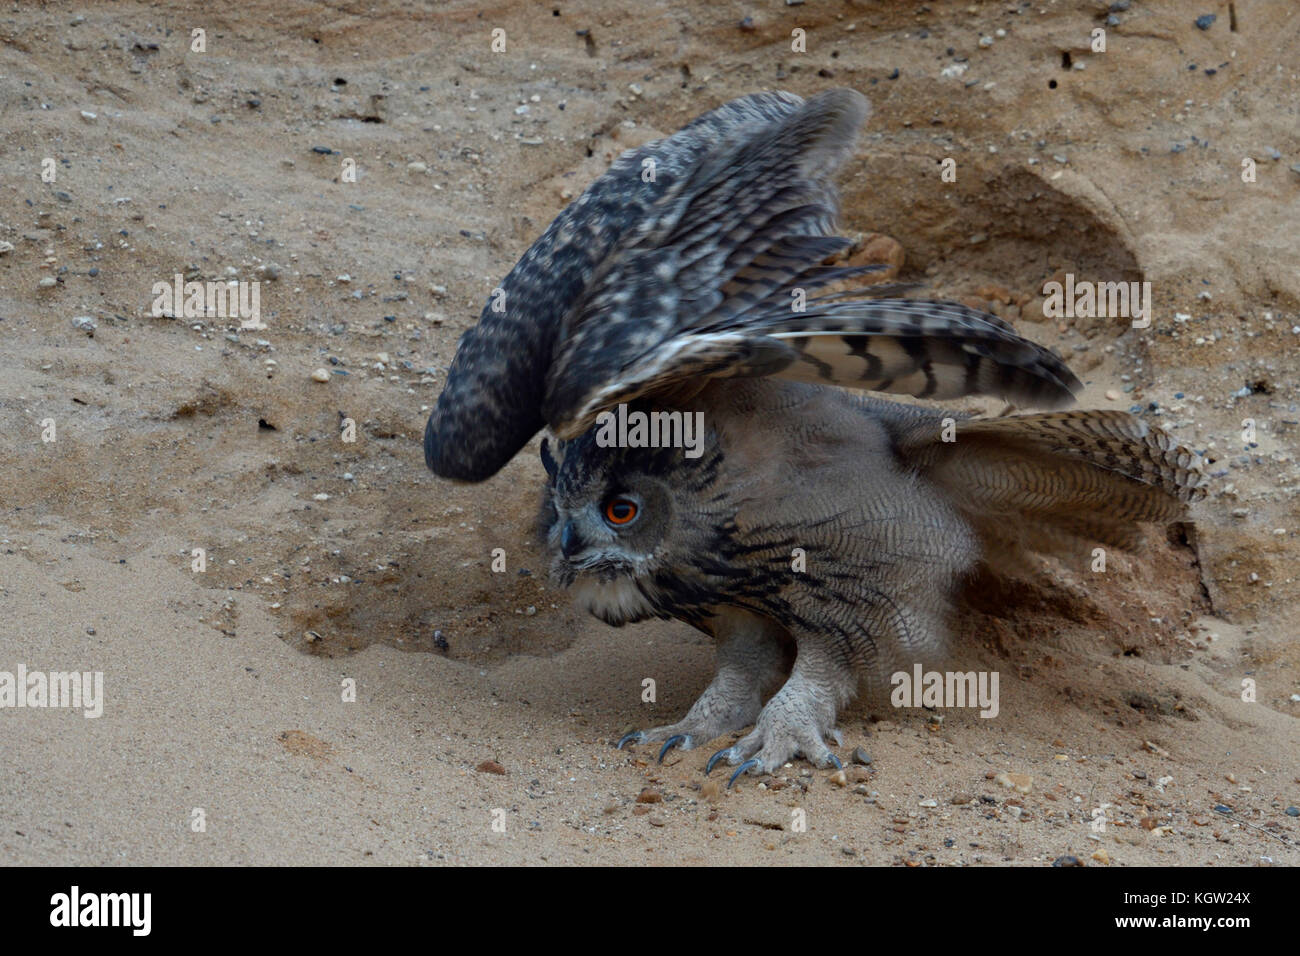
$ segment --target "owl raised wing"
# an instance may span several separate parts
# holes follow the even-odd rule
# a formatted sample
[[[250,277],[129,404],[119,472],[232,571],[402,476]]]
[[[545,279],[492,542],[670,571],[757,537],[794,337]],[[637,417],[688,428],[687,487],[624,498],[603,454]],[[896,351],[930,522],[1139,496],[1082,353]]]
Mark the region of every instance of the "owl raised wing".
[[[877,267],[835,267],[824,263],[852,243],[831,233],[839,204],[830,178],[850,153],[858,129],[869,113],[868,101],[855,91],[838,88],[805,100],[785,92],[744,96],[701,117],[675,135],[626,153],[552,224],[503,281],[502,292],[462,339],[425,433],[426,462],[437,475],[476,482],[495,474],[542,426],[565,438],[576,437],[592,425],[601,411],[646,395],[682,401],[714,378],[766,376],[938,399],[981,393],[1048,408],[1069,404],[1081,384],[1057,356],[1020,336],[1003,320],[951,302],[883,297],[898,286],[874,286],[818,296],[829,283],[868,273]]]

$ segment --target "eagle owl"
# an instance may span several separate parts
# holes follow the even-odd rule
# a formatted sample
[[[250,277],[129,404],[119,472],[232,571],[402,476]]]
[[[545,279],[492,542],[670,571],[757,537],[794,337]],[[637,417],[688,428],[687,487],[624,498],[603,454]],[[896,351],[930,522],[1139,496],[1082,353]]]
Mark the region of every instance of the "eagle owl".
[[[548,476],[539,523],[554,581],[570,589],[579,605],[612,626],[656,617],[684,621],[716,639],[717,674],[680,722],[631,733],[621,741],[687,748],[752,728],[709,760],[737,765],[736,772],[769,772],[798,755],[819,766],[837,766],[835,718],[863,679],[906,668],[941,649],[961,586],[979,563],[1096,542],[1132,547],[1139,522],[1169,522],[1204,491],[1198,458],[1129,413],[1064,411],[981,418],[859,394],[861,390],[941,400],[980,393],[1050,410],[1068,404],[1081,384],[1057,356],[1019,336],[1004,320],[949,302],[899,297],[898,285],[828,289],[873,268],[829,265],[851,242],[832,233],[838,200],[831,180],[870,110],[861,94],[841,88],[806,99],[781,91],[746,96],[703,115],[674,135],[625,153],[557,218],[509,274],[474,326],[463,336],[425,433],[426,462],[442,478],[475,482],[492,476],[543,427],[542,458]],[[639,440],[610,427],[615,412],[678,438],[698,422],[693,444]]]

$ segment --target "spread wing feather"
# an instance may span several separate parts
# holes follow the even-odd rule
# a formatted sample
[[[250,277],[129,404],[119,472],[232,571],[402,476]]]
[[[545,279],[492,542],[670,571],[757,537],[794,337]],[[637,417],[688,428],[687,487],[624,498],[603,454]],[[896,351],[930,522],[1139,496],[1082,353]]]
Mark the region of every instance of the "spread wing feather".
[[[505,281],[506,312],[486,311],[461,344],[425,434],[429,467],[447,477],[478,481],[494,473],[544,424],[564,439],[582,434],[605,408],[646,395],[688,396],[712,378],[763,375],[941,399],[982,392],[1049,408],[1069,403],[1080,385],[1058,357],[1019,336],[1002,320],[953,303],[895,298],[897,284],[818,295],[828,284],[878,269],[827,265],[850,241],[831,234],[839,203],[831,176],[848,155],[869,107],[861,94],[841,88],[804,101],[789,94],[761,94],[727,104],[667,139],[624,156],[551,226]],[[652,181],[642,176],[651,159]]]

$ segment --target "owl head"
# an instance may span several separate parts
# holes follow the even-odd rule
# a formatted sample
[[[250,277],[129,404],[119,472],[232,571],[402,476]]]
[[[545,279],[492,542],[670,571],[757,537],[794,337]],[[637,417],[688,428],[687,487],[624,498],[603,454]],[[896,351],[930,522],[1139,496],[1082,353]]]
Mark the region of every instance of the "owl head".
[[[550,571],[553,583],[571,589],[579,605],[614,627],[652,617],[681,617],[685,606],[702,598],[691,590],[708,591],[706,568],[693,577],[690,570],[700,566],[701,555],[715,556],[730,524],[726,499],[712,491],[721,455],[711,434],[698,458],[688,458],[680,447],[610,447],[599,441],[596,427],[573,440],[543,439],[540,453],[548,475],[539,518],[539,534],[552,557]]]

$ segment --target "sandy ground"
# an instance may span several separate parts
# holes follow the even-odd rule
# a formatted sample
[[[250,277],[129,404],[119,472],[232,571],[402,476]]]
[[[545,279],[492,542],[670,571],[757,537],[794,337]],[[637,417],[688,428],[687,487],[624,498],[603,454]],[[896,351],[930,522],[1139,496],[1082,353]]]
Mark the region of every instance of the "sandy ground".
[[[0,669],[102,671],[104,716],[54,709],[0,709],[0,861],[24,863],[744,863],[1045,865],[1070,854],[1086,864],[1296,865],[1300,852],[1300,671],[1296,436],[1300,413],[1300,160],[1299,9],[1284,1],[1131,2],[1108,23],[1105,3],[635,3],[132,3],[9,5],[0,20],[0,284]],[[772,86],[809,94],[836,84],[862,89],[876,109],[844,178],[844,229],[892,235],[907,254],[902,278],[997,309],[1028,336],[1059,349],[1088,385],[1084,405],[1138,409],[1213,459],[1214,489],[1188,524],[1091,574],[1087,556],[1041,564],[1013,582],[987,587],[954,644],[953,664],[1000,671],[1001,714],[925,713],[866,698],[843,716],[843,756],[866,750],[843,787],[801,764],[720,793],[701,787],[708,746],[666,760],[610,748],[624,730],[676,718],[710,679],[712,647],[684,625],[655,623],[614,630],[578,614],[547,585],[531,529],[541,471],[534,445],[483,486],[448,487],[424,470],[419,437],[456,345],[489,292],[549,220],[619,153],[737,95]],[[1110,319],[1042,321],[1042,282],[1067,271],[1098,280],[1150,280],[1157,310],[1149,330]],[[238,320],[154,318],[152,286],[173,277],[259,282],[264,331],[240,330]],[[1003,771],[1032,778],[1025,793],[997,782]],[[657,680],[658,703],[641,703],[642,678]],[[956,183],[938,179],[943,158],[957,160]],[[507,573],[491,573],[492,549],[505,549]],[[793,29],[806,30],[807,53],[790,51]],[[1088,48],[1095,27],[1107,30],[1105,53]],[[351,418],[357,441],[340,441],[340,420]]]

